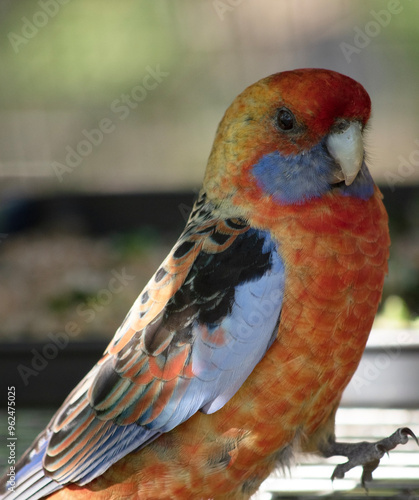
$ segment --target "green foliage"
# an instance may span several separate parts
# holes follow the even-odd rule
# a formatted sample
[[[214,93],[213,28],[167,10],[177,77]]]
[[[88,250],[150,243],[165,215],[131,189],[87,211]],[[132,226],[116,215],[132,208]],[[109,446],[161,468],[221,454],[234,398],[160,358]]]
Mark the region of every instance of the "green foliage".
[[[28,107],[42,103],[48,106],[63,106],[86,102],[89,106],[106,106],[122,92],[130,90],[144,75],[146,66],[159,64],[167,70],[175,61],[174,46],[171,34],[171,23],[161,13],[153,1],[121,1],[116,4],[97,0],[72,0],[61,6],[57,0],[50,0],[49,4],[58,6],[55,16],[47,15],[41,6],[46,0],[35,1],[11,2],[9,8],[0,25],[0,55],[3,76],[7,74],[7,78],[0,78],[0,106],[7,108],[7,103],[13,102],[13,106]],[[159,43],[155,43],[157,30]]]
[[[53,297],[49,300],[48,306],[50,310],[56,313],[61,313],[65,312],[69,309],[83,302],[85,302],[95,294],[89,293],[85,291],[77,289],[60,294]]]
[[[143,227],[137,230],[113,235],[111,242],[114,248],[118,252],[120,259],[126,259],[132,257],[138,257],[143,256],[159,244],[159,235],[157,231],[150,227]]]

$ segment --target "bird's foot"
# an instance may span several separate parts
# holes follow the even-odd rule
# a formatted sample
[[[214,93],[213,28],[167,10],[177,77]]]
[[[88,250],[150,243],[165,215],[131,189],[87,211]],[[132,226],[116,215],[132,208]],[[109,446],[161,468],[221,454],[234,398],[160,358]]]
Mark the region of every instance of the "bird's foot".
[[[348,458],[347,462],[337,465],[330,479],[343,478],[346,472],[359,465],[363,466],[363,472],[361,478],[362,486],[367,490],[365,483],[372,481],[372,473],[378,466],[383,455],[401,444],[407,444],[410,435],[419,446],[419,441],[411,429],[404,427],[397,430],[390,436],[374,443],[367,442],[349,443],[341,443],[331,440],[326,444],[320,450],[325,457],[338,456],[344,456]]]

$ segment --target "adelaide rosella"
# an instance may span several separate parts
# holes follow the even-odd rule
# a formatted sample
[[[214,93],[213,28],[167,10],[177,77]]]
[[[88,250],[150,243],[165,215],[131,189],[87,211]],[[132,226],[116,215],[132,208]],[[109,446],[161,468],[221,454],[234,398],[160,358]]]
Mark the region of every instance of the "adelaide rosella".
[[[248,499],[275,467],[288,464],[294,451],[347,456],[349,461],[336,467],[333,477],[341,477],[356,464],[364,467],[362,482],[369,480],[383,453],[407,441],[411,430],[404,428],[376,443],[336,443],[333,420],[343,391],[359,363],[380,300],[389,252],[388,220],[381,196],[365,164],[363,136],[370,114],[370,97],[361,85],[345,75],[322,69],[303,69],[274,74],[245,89],[229,107],[218,128],[201,191],[182,235],[138,298],[100,360],[73,391],[18,464],[14,485],[3,483],[5,498],[36,499],[49,495],[53,499]]]

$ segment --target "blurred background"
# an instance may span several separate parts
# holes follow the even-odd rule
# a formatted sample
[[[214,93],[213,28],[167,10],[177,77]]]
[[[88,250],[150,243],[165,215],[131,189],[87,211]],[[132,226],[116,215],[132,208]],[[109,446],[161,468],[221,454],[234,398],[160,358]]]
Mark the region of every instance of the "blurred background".
[[[336,70],[361,82],[372,97],[373,113],[367,139],[370,170],[383,191],[390,218],[392,244],[389,274],[370,349],[359,383],[348,392],[342,433],[352,434],[345,425],[354,421],[351,411],[361,406],[360,420],[365,420],[366,411],[388,407],[405,413],[385,413],[394,425],[418,424],[419,275],[419,107],[418,92],[419,60],[418,1],[399,0],[281,0],[121,0],[117,2],[94,0],[0,0],[0,335],[2,382],[18,387],[23,437],[19,445],[21,452],[49,418],[62,399],[95,360],[125,316],[135,298],[175,242],[198,192],[218,122],[235,96],[247,86],[272,73],[300,67],[321,67]],[[417,488],[410,483],[419,477],[419,456],[410,448],[393,476],[405,478],[395,486],[408,495]],[[316,483],[332,473],[330,466],[309,482],[306,491],[330,491],[330,483]],[[370,436],[380,430],[356,428],[355,434]],[[265,491],[270,499],[279,488],[293,489],[276,484]],[[302,469],[298,484],[314,473]],[[356,481],[341,488],[346,492],[357,485]]]

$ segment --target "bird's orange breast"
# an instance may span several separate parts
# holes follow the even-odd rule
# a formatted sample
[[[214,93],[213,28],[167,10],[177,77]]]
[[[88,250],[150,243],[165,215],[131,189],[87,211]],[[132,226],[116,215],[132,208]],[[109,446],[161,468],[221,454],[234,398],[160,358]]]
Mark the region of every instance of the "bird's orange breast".
[[[330,196],[296,207],[278,207],[260,205],[251,223],[259,227],[269,226],[279,245],[279,251],[285,262],[286,286],[277,340],[246,382],[237,399],[243,394],[243,401],[255,401],[251,412],[259,422],[255,427],[262,429],[259,441],[254,440],[253,447],[263,453],[274,453],[280,442],[285,443],[298,432],[303,447],[310,448],[310,439],[328,419],[338,403],[342,393],[360,361],[380,301],[390,245],[387,216],[379,191],[376,187],[374,196],[367,200],[343,196]]]
[[[279,251],[285,262],[286,284],[282,311],[276,341],[237,394],[217,416],[221,423],[226,417],[231,426],[242,427],[239,422],[245,422],[248,433],[239,444],[240,452],[232,465],[235,470],[248,471],[260,460],[254,471],[255,476],[263,472],[262,462],[268,468],[286,450],[288,444],[297,441],[301,449],[309,451],[317,448],[318,441],[333,432],[333,417],[343,391],[356,369],[362,355],[380,301],[389,251],[388,219],[379,191],[376,187],[374,196],[367,200],[345,196],[331,196],[296,207],[274,206],[270,203],[260,204],[250,222],[257,227],[268,228],[279,243]]]

